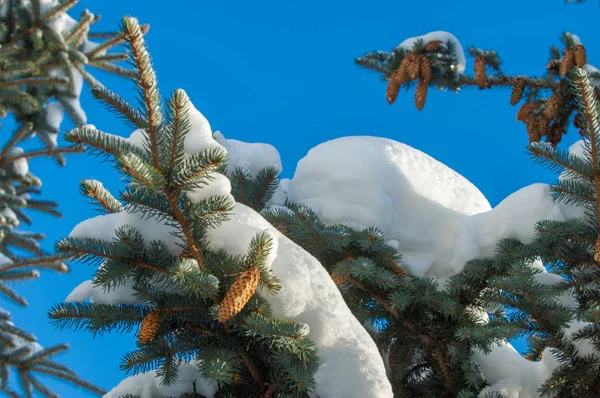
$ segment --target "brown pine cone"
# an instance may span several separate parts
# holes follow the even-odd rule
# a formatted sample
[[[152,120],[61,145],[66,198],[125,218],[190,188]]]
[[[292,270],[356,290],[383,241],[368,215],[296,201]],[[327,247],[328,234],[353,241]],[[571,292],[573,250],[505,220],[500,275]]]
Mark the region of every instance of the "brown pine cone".
[[[419,78],[420,72],[420,57],[416,56],[418,55],[413,52],[411,52],[407,55],[408,61],[407,59],[408,65],[408,73],[409,77],[411,80],[415,80]]]
[[[576,45],[575,45],[573,49],[575,65],[580,68],[584,67],[587,63],[587,58],[586,51],[584,46],[580,44]]]
[[[391,74],[390,78],[395,79],[400,86],[409,80],[408,68],[409,66],[409,59],[406,57],[404,57],[400,64],[399,68]]]
[[[539,118],[537,124],[537,132],[540,138],[549,134],[550,132],[550,127],[551,119],[549,119],[542,114]]]
[[[560,109],[560,102],[561,98],[558,93],[554,92],[548,99],[546,102],[545,107],[543,114],[547,119],[551,120],[557,117],[559,113]]]
[[[551,143],[552,146],[556,146],[561,140],[564,133],[564,129],[562,125],[558,122],[556,122],[551,125],[550,132],[549,132],[546,137],[546,141],[550,143]]]
[[[422,80],[423,80],[427,83],[431,82],[432,74],[432,70],[430,62],[427,56],[421,53],[420,58],[421,58],[420,63],[420,72]]]
[[[600,264],[600,237],[598,237],[595,243],[594,250],[594,261],[599,264]]]
[[[399,364],[399,363],[397,355],[398,354],[395,346],[397,343],[392,343],[392,344],[389,349],[388,360],[390,370],[392,375]]]
[[[344,276],[336,274],[332,274],[331,277],[335,284],[335,285],[339,287],[345,280]]]
[[[435,40],[427,42],[423,49],[426,52],[436,52],[440,50],[441,49],[442,41],[438,40]]]
[[[393,104],[397,98],[400,88],[400,86],[396,80],[390,78],[390,79],[387,86],[386,93],[386,98],[389,104]]]
[[[260,271],[258,267],[252,267],[242,272],[232,285],[221,302],[218,314],[217,320],[222,323],[225,323],[242,310],[256,291],[260,278]]]
[[[574,118],[573,121],[573,125],[577,128],[579,129],[580,136],[583,137],[589,136],[585,129],[585,125],[583,116],[579,113],[577,113]]]
[[[422,110],[426,101],[428,88],[428,84],[423,80],[419,80],[419,82],[417,85],[415,92],[415,96],[414,100],[416,107],[419,111]]]
[[[574,53],[570,50],[565,50],[563,58],[561,60],[559,68],[559,72],[561,76],[566,76],[572,68],[573,67],[575,62],[575,58]]]
[[[484,87],[486,82],[486,63],[484,57],[481,55],[479,55],[475,58],[474,65],[475,81],[480,87]]]
[[[156,334],[160,326],[162,318],[162,312],[159,310],[154,310],[150,312],[143,318],[138,336],[139,343],[145,345],[152,341]]]
[[[514,106],[515,105],[520,101],[524,92],[525,86],[526,88],[525,81],[523,78],[519,77],[520,78],[515,79],[511,93],[510,104]]]
[[[536,107],[534,104],[530,103],[526,103],[521,106],[521,107],[517,113],[516,118],[517,116],[517,121],[521,121],[525,122],[531,115],[533,111]]]
[[[539,120],[532,116],[525,120],[527,135],[528,133],[529,142],[530,144],[535,142],[539,142],[539,141],[541,137],[539,130],[539,125],[538,121]]]

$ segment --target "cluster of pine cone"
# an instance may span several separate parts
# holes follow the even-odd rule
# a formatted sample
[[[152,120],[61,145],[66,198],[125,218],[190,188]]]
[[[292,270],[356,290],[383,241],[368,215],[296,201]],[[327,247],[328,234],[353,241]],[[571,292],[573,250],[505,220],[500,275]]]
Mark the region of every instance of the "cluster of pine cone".
[[[241,272],[227,292],[220,304],[217,320],[224,324],[226,323],[243,309],[254,294],[258,286],[260,279],[260,271],[258,267],[252,267]],[[164,310],[155,309],[149,312],[142,320],[138,336],[138,340],[140,344],[149,344],[155,337],[165,314]],[[170,309],[175,312],[178,309]]]
[[[439,50],[442,44],[440,40],[430,41],[424,46],[422,53],[418,53],[414,51],[409,52],[402,60],[398,69],[392,72],[390,76],[386,92],[386,97],[389,105],[395,102],[401,86],[409,80],[418,80],[414,98],[415,104],[418,110],[422,110],[426,100],[429,82],[431,81],[432,73],[431,64],[426,54],[427,53],[435,52]]]
[[[562,78],[560,89],[554,92],[546,99],[541,99],[531,102],[527,102],[523,104],[517,113],[517,120],[525,123],[530,143],[535,142],[539,142],[542,137],[546,136],[548,142],[555,146],[561,141],[562,135],[566,133],[566,127],[564,121],[557,120],[561,106],[569,100],[558,92],[565,92],[564,88],[567,84],[565,78],[574,66],[581,67],[587,65],[587,58],[585,49],[580,43],[571,49],[565,49],[561,59],[552,61],[548,64],[547,68],[556,70]],[[512,89],[510,101],[511,105],[516,105],[521,99],[526,86],[526,80],[520,77],[515,79]],[[577,128],[582,127],[578,121],[580,116],[576,115],[574,123]]]

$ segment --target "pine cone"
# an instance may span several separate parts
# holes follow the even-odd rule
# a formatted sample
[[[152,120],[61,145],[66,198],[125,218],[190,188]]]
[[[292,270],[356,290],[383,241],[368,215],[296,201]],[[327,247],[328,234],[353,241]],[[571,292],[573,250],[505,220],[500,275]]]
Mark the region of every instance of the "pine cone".
[[[344,276],[336,274],[332,274],[331,277],[335,284],[339,287],[345,280]]]
[[[430,62],[427,56],[421,53],[420,58],[421,58],[420,63],[420,72],[422,80],[423,80],[427,83],[431,82],[432,75],[432,71]]]
[[[400,65],[397,70],[396,70],[391,74],[390,78],[396,80],[397,82],[400,86],[407,82],[409,79],[408,69],[409,65],[409,60],[407,57],[403,57],[405,58],[401,61]]]
[[[475,59],[474,64],[475,80],[477,84],[481,87],[484,87],[486,82],[486,63],[484,58],[482,55],[478,55]]]
[[[575,65],[581,68],[587,64],[587,58],[586,51],[583,45],[579,44],[575,45],[573,49]]]
[[[517,116],[517,121],[521,121],[525,122],[529,117],[533,111],[536,107],[534,104],[530,103],[526,103],[521,106],[521,107],[517,113],[516,118]]]
[[[561,76],[566,76],[574,65],[575,61],[574,53],[570,50],[565,50],[565,52],[563,58],[562,58],[560,63],[559,72]]]
[[[520,78],[515,79],[511,93],[510,104],[514,106],[515,105],[520,101],[524,92],[525,86],[526,88],[525,81],[523,78],[519,77]]]
[[[561,98],[558,93],[554,92],[548,99],[546,102],[545,108],[543,114],[547,119],[551,120],[557,117],[559,113],[560,107],[560,102]]]
[[[594,259],[596,263],[600,264],[600,235],[595,242],[594,253]]]
[[[393,104],[397,98],[400,89],[400,85],[398,84],[396,80],[390,79],[387,86],[386,93],[386,98],[389,104]]]
[[[526,120],[525,119],[526,128],[528,135],[529,140],[529,144],[536,142],[539,142],[541,135],[539,134],[538,121],[539,120],[532,116],[531,117]]]
[[[397,351],[395,348],[396,343],[392,343],[392,344],[389,349],[388,360],[390,371],[391,372],[393,376],[393,374],[398,365]]]
[[[417,85],[415,92],[415,97],[414,99],[416,107],[419,111],[422,110],[426,101],[427,96],[428,84],[423,80],[419,80],[419,82]]]
[[[138,338],[139,343],[144,345],[150,343],[155,336],[159,328],[162,318],[162,312],[159,310],[153,310],[146,315],[143,319],[141,325],[139,333]]]
[[[426,52],[436,52],[440,50],[441,49],[442,41],[438,40],[434,40],[427,42],[423,49],[425,53]]]
[[[550,126],[551,120],[546,117],[542,114],[538,120],[537,123],[537,134],[540,138],[549,134],[550,132]]]
[[[550,131],[547,135],[546,140],[548,142],[553,146],[555,146],[560,142],[565,131],[563,126],[558,122],[556,122],[551,125]]]
[[[582,117],[580,113],[577,113],[574,118],[573,121],[574,128],[575,127],[579,129],[582,129],[583,125],[582,124]]]
[[[411,80],[415,80],[419,78],[420,72],[420,57],[417,56],[414,52],[410,52],[407,56],[408,60],[407,59],[408,65],[408,73],[409,77]]]
[[[254,294],[260,279],[260,271],[258,267],[252,267],[242,272],[235,281],[230,288],[223,299],[220,306],[217,319],[220,323],[225,323],[242,310]]]
[[[577,129],[578,127],[581,136],[584,137],[587,135],[587,134],[584,128],[584,123],[583,116],[579,113],[577,113],[574,118],[573,120],[573,124]]]

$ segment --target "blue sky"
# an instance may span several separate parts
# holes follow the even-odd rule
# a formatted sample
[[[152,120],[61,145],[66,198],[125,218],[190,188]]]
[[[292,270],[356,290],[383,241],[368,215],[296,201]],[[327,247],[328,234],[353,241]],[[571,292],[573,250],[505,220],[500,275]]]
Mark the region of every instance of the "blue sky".
[[[542,74],[550,44],[558,44],[558,36],[565,30],[578,34],[586,46],[591,63],[595,63],[599,48],[592,40],[597,34],[595,23],[600,12],[596,0],[580,5],[565,5],[562,0],[500,0],[488,3],[479,0],[411,2],[381,0],[375,3],[352,1],[227,1],[82,0],[70,14],[76,16],[85,8],[103,16],[96,30],[115,30],[123,15],[133,15],[152,26],[147,38],[163,94],[184,87],[195,105],[224,136],[250,142],[267,142],[277,147],[283,159],[283,177],[292,177],[296,164],[310,148],[326,140],[347,135],[376,135],[400,141],[422,150],[468,178],[485,194],[493,207],[516,189],[535,182],[552,182],[556,177],[531,162],[524,150],[527,140],[524,126],[515,120],[516,109],[508,105],[509,91],[466,90],[459,94],[430,91],[424,110],[418,113],[413,104],[413,93],[402,92],[393,107],[385,101],[385,86],[375,74],[357,67],[352,60],[370,50],[390,50],[406,38],[436,30],[451,31],[464,45],[498,50],[508,74]],[[43,272],[40,280],[16,287],[31,303],[25,310],[7,304],[16,324],[36,334],[44,346],[67,342],[72,346],[69,352],[60,356],[61,361],[79,372],[82,377],[108,390],[125,376],[118,367],[122,355],[134,347],[131,335],[115,335],[93,338],[87,333],[55,330],[45,315],[52,304],[62,301],[73,288],[93,274],[93,268],[75,263],[71,274],[59,275]],[[77,191],[80,179],[97,178],[116,193],[121,183],[109,164],[100,164],[97,159],[82,155],[69,157],[67,168],[60,168],[47,158],[31,161],[30,169],[44,181],[43,198],[58,201],[65,217],[59,220],[36,213],[32,230],[46,233],[45,249],[51,250],[54,242],[67,235],[77,223],[96,214]],[[82,101],[90,123],[107,132],[128,136],[130,131],[92,100],[85,86]],[[96,72],[103,83],[126,98],[134,99],[131,82]],[[63,398],[93,396],[67,385],[48,382]],[[577,131],[570,131],[561,144],[564,148],[578,138]],[[72,126],[64,122],[64,131]],[[472,70],[471,58],[466,69]]]

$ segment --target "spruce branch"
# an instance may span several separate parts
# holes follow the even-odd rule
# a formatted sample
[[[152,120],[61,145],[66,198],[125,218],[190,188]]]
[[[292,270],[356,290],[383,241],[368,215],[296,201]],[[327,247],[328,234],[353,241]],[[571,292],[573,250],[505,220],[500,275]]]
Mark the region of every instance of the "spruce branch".
[[[150,57],[146,49],[142,31],[136,19],[125,17],[121,26],[122,32],[122,37],[127,43],[136,66],[136,82],[139,88],[145,106],[146,116],[148,123],[147,131],[150,143],[150,151],[152,159],[152,164],[155,168],[159,168],[158,141],[158,130],[163,121],[160,99],[159,93],[157,89],[157,80],[151,62]]]
[[[9,45],[16,44],[20,40],[24,38],[36,30],[42,28],[42,25],[54,18],[59,14],[67,11],[75,6],[78,0],[65,0],[52,9],[47,14],[36,21],[30,26],[19,33],[11,37],[7,44]]]
[[[123,205],[106,189],[102,185],[99,181],[93,180],[84,180],[80,185],[80,192],[89,198],[95,203],[99,204],[101,208],[110,213],[118,213],[123,211],[124,209]]]
[[[593,180],[595,191],[596,213],[598,226],[600,226],[600,141],[600,110],[596,94],[590,83],[585,70],[578,68],[574,68],[571,73],[570,82],[573,90],[577,98],[581,113],[585,119],[587,132],[589,136],[590,149],[593,173]]]
[[[42,149],[9,156],[0,158],[0,166],[9,163],[13,162],[19,159],[29,159],[34,157],[43,156],[52,156],[57,154],[80,153],[84,152],[84,148],[81,146],[76,145],[76,146],[48,149]]]
[[[136,128],[145,129],[147,126],[147,121],[144,115],[140,112],[132,105],[115,93],[103,86],[97,86],[92,89],[92,93],[94,97],[102,102],[105,106],[108,109],[123,120],[127,121]]]

